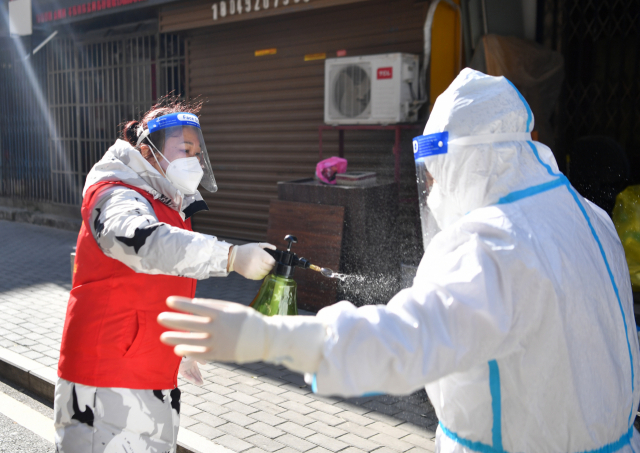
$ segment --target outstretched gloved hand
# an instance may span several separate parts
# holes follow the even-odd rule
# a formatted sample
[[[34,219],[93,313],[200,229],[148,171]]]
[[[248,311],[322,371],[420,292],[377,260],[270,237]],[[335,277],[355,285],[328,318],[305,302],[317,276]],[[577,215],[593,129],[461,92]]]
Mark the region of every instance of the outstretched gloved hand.
[[[197,315],[193,316],[180,313],[164,312],[158,316],[159,323],[166,327],[181,330],[185,332],[169,331],[161,334],[161,341],[166,344],[175,346],[174,351],[177,355],[202,360],[242,363],[262,361],[284,365],[292,370],[305,373],[316,373],[322,358],[322,351],[327,330],[324,324],[313,316],[280,316],[266,317],[251,308],[235,303],[216,300],[195,299],[173,296],[167,299],[167,305],[172,309]]]
[[[183,378],[192,383],[196,385],[203,385],[203,380],[198,366],[198,362],[194,359],[189,357],[183,357],[179,367],[179,373]]]
[[[265,248],[276,249],[276,247],[268,243],[250,243],[238,246],[233,246],[230,253],[228,270],[236,272],[248,279],[259,280],[263,278],[272,270],[276,263],[273,257],[263,250]]]

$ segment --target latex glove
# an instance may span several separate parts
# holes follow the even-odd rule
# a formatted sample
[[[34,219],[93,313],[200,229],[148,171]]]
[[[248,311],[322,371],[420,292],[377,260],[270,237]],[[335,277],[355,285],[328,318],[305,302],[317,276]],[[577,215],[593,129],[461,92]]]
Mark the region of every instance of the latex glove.
[[[171,312],[163,312],[158,317],[159,324],[186,332],[167,331],[161,335],[161,341],[166,344],[175,346],[174,351],[177,355],[192,357],[197,359],[239,363],[247,363],[261,361],[283,365],[292,370],[305,373],[316,373],[322,358],[322,351],[327,332],[325,325],[320,320],[310,316],[280,316],[266,317],[253,309],[237,303],[214,300],[194,299],[174,296],[167,298],[167,305],[173,309],[198,315],[194,316]]]
[[[272,270],[276,263],[273,257],[263,250],[264,248],[277,249],[274,245],[267,243],[250,243],[238,246],[233,246],[230,253],[229,260],[229,272],[234,271],[248,279],[254,280],[258,280],[262,279]]]
[[[188,357],[183,357],[179,367],[179,373],[183,378],[192,383],[196,385],[203,385],[203,380],[196,360],[192,358]]]

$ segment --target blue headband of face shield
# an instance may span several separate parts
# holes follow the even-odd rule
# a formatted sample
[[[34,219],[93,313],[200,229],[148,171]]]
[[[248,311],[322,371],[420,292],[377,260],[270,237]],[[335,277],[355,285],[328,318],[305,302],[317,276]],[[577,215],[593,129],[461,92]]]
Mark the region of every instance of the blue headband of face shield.
[[[413,138],[413,144],[414,160],[420,159],[434,155],[448,153],[448,141],[449,135],[448,130],[444,132],[420,136]]]
[[[519,141],[532,141],[531,132],[500,133],[481,135],[466,136],[451,140],[449,140],[449,131],[420,136],[413,138],[413,144],[414,160],[424,159],[426,157],[435,155],[448,153],[448,149],[449,145],[461,145],[461,146],[504,142]]]
[[[148,131],[151,133],[170,127],[179,126],[192,126],[200,129],[200,125],[198,117],[195,114],[179,112],[181,113],[174,113],[161,116],[148,122]]]

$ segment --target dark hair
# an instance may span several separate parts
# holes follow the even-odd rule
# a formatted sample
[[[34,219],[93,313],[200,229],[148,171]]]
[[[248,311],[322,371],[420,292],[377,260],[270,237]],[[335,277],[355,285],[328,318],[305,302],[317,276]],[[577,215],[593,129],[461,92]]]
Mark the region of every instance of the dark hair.
[[[154,119],[168,114],[181,112],[198,114],[201,109],[203,102],[200,98],[192,101],[183,101],[178,96],[168,95],[160,98],[156,104],[138,120],[129,121],[122,124],[121,138],[131,144],[135,148],[138,139],[137,130],[141,124],[146,130],[148,122]],[[165,134],[160,132],[150,133],[150,139],[161,152],[164,147],[164,140]]]

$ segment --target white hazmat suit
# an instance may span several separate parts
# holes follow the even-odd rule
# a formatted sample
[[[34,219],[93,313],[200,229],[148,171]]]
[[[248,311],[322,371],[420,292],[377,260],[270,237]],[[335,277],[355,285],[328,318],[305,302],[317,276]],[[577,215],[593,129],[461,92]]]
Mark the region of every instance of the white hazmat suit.
[[[254,314],[218,307],[213,323],[200,330],[213,332],[212,325],[225,319],[227,311],[240,327],[238,336],[215,337],[226,348],[235,343],[236,357],[216,355],[214,346],[200,356],[240,362],[259,359],[283,363],[295,369],[313,374],[313,389],[320,394],[355,396],[372,393],[407,394],[425,386],[440,422],[435,443],[439,452],[640,452],[640,437],[632,426],[640,398],[638,356],[631,288],[624,253],[612,222],[603,211],[580,196],[560,172],[549,148],[532,140],[504,141],[510,137],[526,137],[533,127],[533,114],[519,92],[504,77],[491,77],[466,68],[436,102],[424,134],[449,132],[448,152],[426,158],[429,171],[436,182],[436,196],[428,202],[442,231],[430,241],[411,287],[400,292],[385,306],[356,307],[345,301],[320,310],[314,321],[265,320]],[[292,339],[305,337],[307,341],[284,342],[277,332],[285,332]],[[257,357],[247,353],[250,345],[261,351]],[[256,334],[260,322],[270,334]],[[322,324],[321,334],[313,327]]]

